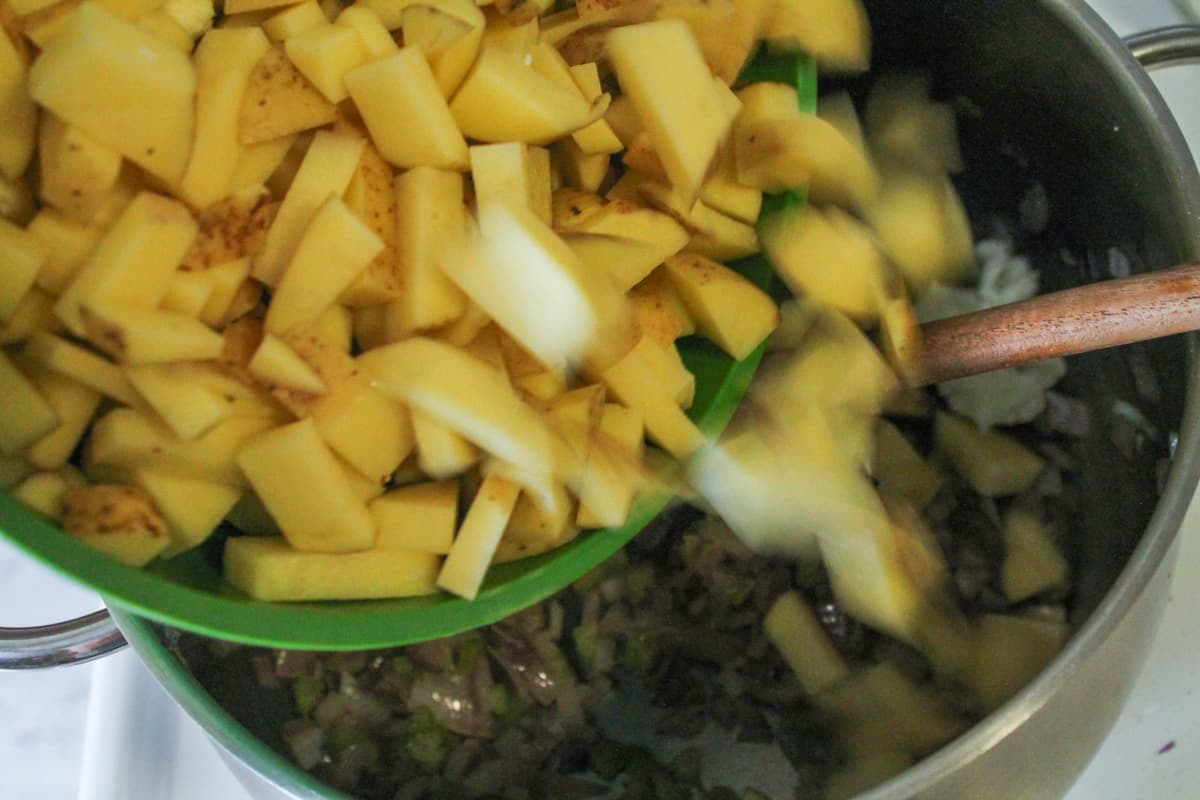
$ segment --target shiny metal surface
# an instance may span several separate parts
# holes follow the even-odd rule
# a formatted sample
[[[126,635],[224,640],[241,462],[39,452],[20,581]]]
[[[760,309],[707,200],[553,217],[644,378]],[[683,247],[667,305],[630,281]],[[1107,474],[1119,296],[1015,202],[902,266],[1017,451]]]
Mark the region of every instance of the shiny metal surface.
[[[107,611],[101,610],[72,620],[47,625],[17,628],[0,627],[0,669],[33,669],[81,664],[104,656],[125,646],[126,642]]]
[[[1161,67],[1200,63],[1200,26],[1184,25],[1150,31],[1126,38],[1125,43],[1133,55],[1143,66],[1149,69]]]
[[[873,7],[880,64],[934,67],[939,93],[967,98],[1029,153],[1033,171],[1045,186],[1058,225],[1076,241],[1120,247],[1144,270],[1200,258],[1200,178],[1174,121],[1150,79],[1121,42],[1081,0],[997,0],[984,4],[944,0],[878,0]],[[1085,447],[1083,535],[1078,542],[1076,612],[1079,631],[1053,665],[1005,706],[957,740],[898,777],[862,796],[862,800],[898,800],[902,798],[1060,798],[1089,760],[1117,717],[1157,626],[1178,544],[1176,534],[1200,472],[1200,377],[1194,357],[1194,337],[1178,337],[1146,349],[1161,382],[1163,401],[1153,417],[1163,430],[1179,433],[1170,471],[1161,495],[1155,483],[1155,466],[1166,447],[1127,462],[1117,454],[1101,428]],[[159,681],[231,756],[248,789],[264,800],[342,796],[313,786],[311,779],[261,742],[251,739],[218,707],[146,623],[118,612],[116,618]],[[1113,400],[1132,393],[1128,366],[1116,352],[1074,359],[1072,367],[1094,409],[1110,408]],[[1139,53],[1157,66],[1197,58],[1192,29],[1135,39]],[[1085,275],[1047,275],[1047,289],[1079,283]]]

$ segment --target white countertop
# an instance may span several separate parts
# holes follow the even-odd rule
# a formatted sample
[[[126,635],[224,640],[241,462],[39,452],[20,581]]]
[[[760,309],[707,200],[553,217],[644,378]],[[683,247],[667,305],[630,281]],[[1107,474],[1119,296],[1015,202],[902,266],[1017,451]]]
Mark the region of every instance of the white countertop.
[[[1194,625],[1191,612],[1200,602],[1200,504],[1194,503],[1184,526],[1184,540],[1166,616],[1150,659],[1117,726],[1087,772],[1069,796],[1069,800],[1123,800],[1130,797],[1183,798],[1196,796],[1200,778],[1200,649],[1200,628]],[[96,667],[84,666],[30,673],[0,672],[0,779],[5,800],[62,800],[78,797],[89,689]],[[165,696],[146,689],[147,678],[128,653],[102,670],[100,684],[116,696],[137,697],[161,716],[159,730],[171,732],[158,752],[180,765],[170,783],[156,783],[153,800],[181,800],[236,797],[227,773],[215,762],[212,748]],[[99,600],[32,562],[0,540],[0,625],[23,625],[50,622],[99,608]],[[83,797],[113,800],[152,800],[117,789],[119,771],[106,768],[96,742],[114,734],[136,732],[132,715],[117,713],[105,698],[94,698],[88,779],[93,784]],[[1170,0],[1094,0],[1093,4],[1121,35],[1181,21],[1180,13]],[[1194,98],[1200,67],[1158,73],[1155,80],[1179,116],[1194,153],[1200,153],[1200,106]],[[166,790],[167,785],[190,789]]]

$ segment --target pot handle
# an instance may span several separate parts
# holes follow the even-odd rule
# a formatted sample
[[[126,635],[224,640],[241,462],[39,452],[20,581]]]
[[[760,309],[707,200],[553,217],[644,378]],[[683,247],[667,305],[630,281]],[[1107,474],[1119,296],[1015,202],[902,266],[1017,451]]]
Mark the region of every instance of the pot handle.
[[[1126,37],[1124,42],[1134,56],[1148,71],[1162,67],[1177,66],[1200,63],[1200,25],[1181,25],[1154,29]]]
[[[126,641],[106,610],[100,610],[68,621],[39,626],[16,628],[0,627],[0,669],[32,669],[80,664],[109,654],[125,646]]]

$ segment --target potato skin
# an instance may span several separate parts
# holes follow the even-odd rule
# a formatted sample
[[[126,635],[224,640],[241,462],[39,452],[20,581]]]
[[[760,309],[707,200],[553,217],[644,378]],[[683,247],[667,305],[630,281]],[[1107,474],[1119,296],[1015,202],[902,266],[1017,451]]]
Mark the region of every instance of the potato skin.
[[[148,533],[155,537],[168,537],[167,525],[149,495],[141,488],[112,484],[98,484],[71,488],[63,497],[62,512],[62,527],[69,533],[76,535],[99,535],[138,531]]]

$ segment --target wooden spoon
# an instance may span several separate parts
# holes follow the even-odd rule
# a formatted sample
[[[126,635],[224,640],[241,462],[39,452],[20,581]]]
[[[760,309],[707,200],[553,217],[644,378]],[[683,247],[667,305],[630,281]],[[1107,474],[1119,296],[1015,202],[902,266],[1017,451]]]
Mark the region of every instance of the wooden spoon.
[[[923,349],[911,374],[912,385],[921,386],[1059,356],[1066,356],[1200,329],[1200,264],[1190,264],[1120,279],[1110,280],[1035,297],[1028,300],[922,324]]]

